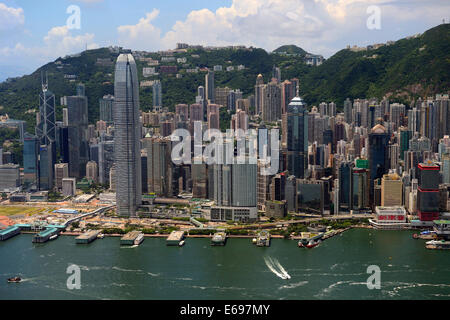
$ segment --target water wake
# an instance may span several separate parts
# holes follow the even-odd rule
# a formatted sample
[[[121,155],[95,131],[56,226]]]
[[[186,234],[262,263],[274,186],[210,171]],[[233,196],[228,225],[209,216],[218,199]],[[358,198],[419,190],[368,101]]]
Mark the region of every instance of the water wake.
[[[281,265],[277,259],[273,259],[270,257],[264,257],[264,260],[268,268],[276,275],[280,278],[286,280],[291,278],[291,277],[287,272]]]

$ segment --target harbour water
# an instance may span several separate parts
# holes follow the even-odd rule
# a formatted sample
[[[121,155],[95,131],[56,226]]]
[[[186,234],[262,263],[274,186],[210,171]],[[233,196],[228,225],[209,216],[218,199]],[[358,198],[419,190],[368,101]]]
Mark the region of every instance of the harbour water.
[[[75,237],[61,236],[56,240],[42,244],[32,244],[30,235],[20,235],[0,243],[0,299],[209,299],[424,299],[450,299],[450,251],[440,250],[426,250],[424,240],[413,240],[411,231],[381,231],[362,229],[354,229],[325,241],[314,249],[299,249],[295,241],[272,239],[270,247],[255,247],[249,239],[228,239],[226,246],[210,246],[210,238],[188,238],[184,247],[167,247],[164,238],[148,238],[138,247],[120,247],[120,238],[105,238],[86,245],[76,245]],[[66,284],[68,276],[67,267],[72,264],[78,265],[81,270],[81,290],[69,290]],[[381,268],[381,290],[367,288],[367,268],[371,264]],[[20,283],[7,283],[6,279],[18,275],[24,280]]]

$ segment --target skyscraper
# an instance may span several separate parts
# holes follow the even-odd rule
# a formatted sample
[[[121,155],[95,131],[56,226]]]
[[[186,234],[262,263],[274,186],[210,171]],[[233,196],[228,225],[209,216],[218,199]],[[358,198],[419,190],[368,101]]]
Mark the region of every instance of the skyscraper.
[[[153,93],[153,107],[161,107],[162,105],[162,88],[160,80],[155,80],[152,87]]]
[[[206,99],[208,103],[215,103],[215,96],[214,77],[214,72],[212,71],[208,71],[208,72],[205,76],[205,87]]]
[[[115,71],[114,96],[115,96],[114,111],[115,137],[115,144],[114,148],[115,156],[116,178],[116,195],[117,213],[121,216],[136,216],[136,209],[142,203],[141,170],[141,155],[140,144],[141,132],[139,120],[139,90],[136,64],[131,54],[121,54],[117,59]]]
[[[23,159],[24,169],[24,181],[25,187],[33,187],[38,188],[38,173],[39,165],[38,167],[39,151],[39,140],[36,136],[26,133],[24,135]]]
[[[422,221],[428,221],[437,220],[439,217],[439,166],[435,164],[431,163],[420,163],[418,166],[418,196],[417,200],[418,212],[419,219]]]
[[[370,180],[370,195],[373,196],[373,183],[375,179],[380,178],[386,173],[389,168],[388,149],[389,135],[385,127],[380,124],[378,124],[372,128],[369,134],[369,158]]]
[[[283,115],[283,122],[285,123],[283,133],[285,137],[287,153],[287,169],[290,174],[302,179],[304,178],[307,167],[308,151],[308,113],[306,109],[306,105],[302,99],[298,97],[296,97],[289,103],[286,114]]]
[[[281,119],[281,113],[282,109],[281,104],[281,85],[279,85],[277,81],[273,80],[270,83],[263,87],[263,95],[262,116],[262,120],[266,122],[274,122]]]

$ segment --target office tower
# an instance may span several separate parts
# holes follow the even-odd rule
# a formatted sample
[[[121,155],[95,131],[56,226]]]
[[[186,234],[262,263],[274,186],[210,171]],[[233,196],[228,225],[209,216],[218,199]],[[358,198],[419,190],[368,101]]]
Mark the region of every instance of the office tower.
[[[402,197],[403,186],[402,181],[399,175],[395,173],[384,174],[381,180],[381,206],[402,206],[403,202]]]
[[[38,184],[39,154],[39,141],[38,137],[27,133],[25,133],[24,136],[23,157],[24,175],[24,184],[26,189],[30,188],[37,189],[38,187],[37,182]]]
[[[404,155],[405,151],[409,150],[409,144],[412,134],[412,132],[407,129],[409,128],[401,127],[399,128],[400,136],[400,159],[403,160],[404,160]]]
[[[352,209],[357,211],[362,209],[366,209],[370,206],[369,195],[369,173],[367,169],[363,168],[354,167],[352,170],[351,195],[352,196],[351,203]]]
[[[283,135],[285,136],[287,156],[287,169],[291,175],[293,175],[299,178],[304,178],[307,169],[308,153],[308,113],[306,109],[306,105],[300,97],[295,97],[288,106],[287,113],[283,115],[284,129]]]
[[[319,111],[320,117],[322,117],[328,114],[328,104],[324,102],[323,102],[319,104]]]
[[[160,80],[155,80],[152,86],[153,100],[153,108],[162,106],[162,86]]]
[[[18,190],[20,186],[20,178],[19,165],[10,163],[6,164],[0,165],[0,191],[3,192],[13,192],[18,191]]]
[[[215,100],[215,95],[214,76],[214,72],[212,71],[208,71],[208,72],[205,76],[205,87],[206,99],[207,103],[216,103]]]
[[[382,178],[383,174],[385,174],[389,168],[388,147],[389,135],[385,127],[380,124],[378,124],[372,128],[369,134],[369,159],[370,179],[371,191],[372,189],[373,181],[378,178]]]
[[[237,90],[233,90],[229,91],[227,99],[227,106],[228,110],[233,111],[235,111],[237,107],[236,108],[236,103],[238,99],[242,99],[242,93],[238,88]]]
[[[89,160],[91,161],[95,161],[98,165],[99,161],[99,148],[98,144],[91,144],[89,147]]]
[[[297,179],[296,185],[297,187],[297,200],[298,210],[301,212],[306,212],[323,215],[324,211],[324,204],[325,187],[323,181],[317,180]]]
[[[282,114],[286,113],[288,105],[291,101],[296,95],[296,88],[294,83],[288,80],[285,80],[282,84],[282,100],[281,104],[282,108]]]
[[[287,176],[288,172],[285,171],[280,173],[273,176],[271,180],[269,189],[270,195],[270,200],[275,201],[280,201],[285,200],[286,196],[286,189],[285,191]]]
[[[349,124],[353,123],[352,122],[352,103],[350,99],[348,97],[344,102],[344,121]]]
[[[113,122],[113,112],[114,96],[108,94],[108,95],[103,96],[103,98],[99,99],[100,113],[100,120],[104,121],[107,125],[111,125]]]
[[[76,178],[63,178],[61,184],[62,182],[62,194],[65,196],[74,196],[76,193]]]
[[[257,168],[257,202],[258,210],[265,210],[265,205],[266,201],[270,199],[270,184],[272,176],[267,174],[263,174],[263,170],[268,167],[268,161],[264,159],[258,159]]]
[[[148,192],[153,193],[159,196],[173,196],[172,184],[173,170],[171,156],[172,148],[170,139],[153,138],[147,137],[143,139],[143,146],[147,153],[147,179],[146,183],[148,184]]]
[[[263,87],[263,97],[262,120],[266,122],[273,122],[278,121],[281,117],[281,87],[274,79],[270,83]]]
[[[436,98],[436,103],[438,107],[439,118],[438,119],[438,139],[442,138],[443,136],[448,135],[450,134],[450,102],[449,95],[447,94],[445,95],[437,95]]]
[[[232,172],[231,165],[221,164],[213,164],[214,180],[214,201],[217,206],[232,206]]]
[[[450,153],[447,153],[442,156],[442,183],[446,184],[450,184]]]
[[[275,79],[276,79],[277,83],[280,83],[281,81],[281,71],[279,67],[276,67],[274,64],[272,71],[272,78]]]
[[[96,184],[98,181],[98,167],[97,162],[93,161],[89,161],[86,165],[86,178],[89,180],[93,180]]]
[[[59,163],[55,164],[55,186],[58,190],[62,190],[63,188],[63,179],[69,177],[69,165],[66,163]]]
[[[255,88],[255,113],[258,115],[262,114],[263,105],[264,101],[264,95],[263,91],[264,85],[262,73],[257,76]]]
[[[56,136],[56,129],[55,106],[55,97],[53,93],[48,90],[48,84],[46,79],[46,82],[42,81],[42,91],[39,97],[39,110],[38,121],[35,130],[37,135],[40,140],[40,145],[49,145],[55,142]]]
[[[349,210],[351,207],[351,202],[352,198],[351,196],[352,170],[353,166],[352,162],[342,162],[339,167],[338,173],[339,187],[339,208],[345,210]]]
[[[41,145],[39,152],[39,190],[45,191],[53,189],[53,160],[52,143],[49,145]]]
[[[148,166],[147,168],[148,162],[148,157],[147,152],[144,148],[142,151],[141,149],[141,168],[142,194],[148,194],[148,183],[145,182],[147,182],[148,174]]]
[[[109,174],[114,162],[114,141],[101,141],[98,145],[99,151],[98,149],[98,154],[99,158],[98,163],[99,183],[105,185],[109,183]]]
[[[257,164],[249,164],[249,159],[245,159],[243,164],[236,163],[232,165],[232,206],[237,207],[257,207]]]
[[[117,60],[115,73],[114,94],[115,98],[114,111],[115,136],[114,140],[116,175],[116,202],[118,215],[123,216],[136,216],[136,208],[142,204],[141,169],[140,145],[141,131],[139,117],[139,90],[136,64],[131,54],[121,54]]]
[[[85,167],[89,157],[89,144],[87,135],[88,119],[88,106],[87,97],[83,96],[72,96],[67,97],[68,121],[68,131],[69,171],[69,175],[72,177],[76,177],[80,179],[85,176]]]
[[[439,166],[430,162],[425,163],[420,163],[418,166],[418,195],[417,202],[419,219],[422,221],[431,221],[439,219]]]
[[[208,197],[208,183],[207,166],[205,163],[201,163],[197,164],[193,163],[192,166],[192,188],[193,198],[207,199]]]

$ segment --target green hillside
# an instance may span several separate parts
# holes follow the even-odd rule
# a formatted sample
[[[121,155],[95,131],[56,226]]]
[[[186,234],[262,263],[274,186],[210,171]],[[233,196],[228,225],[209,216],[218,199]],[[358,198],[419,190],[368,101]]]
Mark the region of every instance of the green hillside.
[[[316,103],[323,101],[335,100],[341,107],[347,96],[351,99],[358,98],[382,97],[386,94],[393,99],[408,102],[419,96],[427,96],[448,91],[450,87],[450,24],[444,24],[429,30],[419,37],[400,40],[391,45],[383,46],[375,50],[356,52],[348,50],[341,50],[302,78],[301,93],[307,102]]]
[[[392,101],[408,102],[418,96],[425,96],[448,91],[450,86],[450,24],[444,24],[429,30],[419,37],[403,39],[377,49],[357,52],[346,49],[338,52],[318,67],[305,66],[302,56],[288,56],[276,53],[268,53],[262,49],[255,48],[251,50],[235,49],[207,50],[197,49],[189,49],[187,53],[176,53],[175,58],[186,57],[186,64],[177,64],[182,78],[177,78],[173,75],[160,75],[163,89],[163,105],[172,110],[177,103],[194,103],[198,85],[204,85],[205,72],[185,73],[186,68],[222,66],[224,70],[229,66],[245,65],[245,70],[215,73],[216,86],[227,86],[233,89],[241,89],[245,96],[253,93],[256,77],[259,73],[263,74],[265,82],[270,81],[273,64],[280,67],[283,79],[299,78],[301,94],[309,105],[316,105],[323,101],[335,101],[341,109],[344,99],[382,97],[386,94],[390,96]],[[59,104],[61,96],[74,94],[76,84],[81,81],[85,84],[89,103],[89,122],[94,123],[99,119],[99,108],[98,101],[104,94],[113,94],[114,65],[102,66],[96,64],[97,59],[109,59],[114,62],[118,55],[107,48],[103,48],[84,52],[76,56],[58,59],[43,66],[30,75],[12,79],[0,84],[0,114],[8,113],[11,118],[27,120],[29,132],[34,132],[35,113],[38,109],[41,86],[41,71],[46,71],[48,75],[49,89],[56,95],[57,119],[62,120],[62,108]],[[152,88],[141,88],[140,94],[141,110],[150,110],[152,103]],[[301,54],[306,51],[298,47],[290,45],[277,48],[277,52],[291,52]],[[158,77],[143,78],[141,69],[146,66],[145,62],[137,60],[139,80],[152,80]],[[77,75],[76,81],[70,81],[64,75]],[[147,57],[160,58],[157,53],[148,53]],[[164,62],[159,65],[177,65],[175,62]]]

